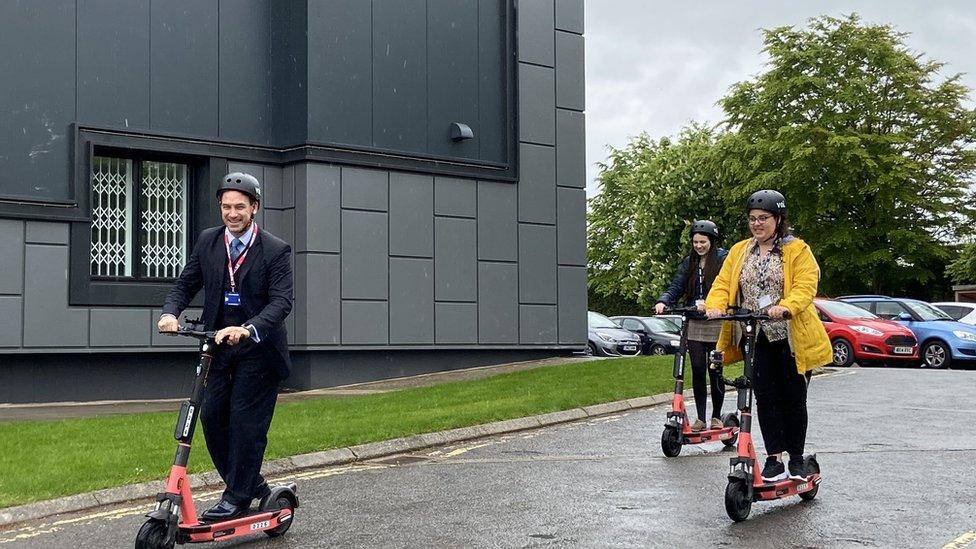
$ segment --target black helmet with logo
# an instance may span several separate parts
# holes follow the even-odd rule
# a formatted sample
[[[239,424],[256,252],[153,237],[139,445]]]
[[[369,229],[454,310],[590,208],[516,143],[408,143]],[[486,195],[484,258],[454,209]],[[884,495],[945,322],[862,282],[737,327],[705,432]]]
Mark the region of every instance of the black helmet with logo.
[[[692,224],[690,232],[691,235],[700,234],[707,236],[712,240],[716,240],[719,238],[720,234],[716,224],[710,220],[704,219],[702,220],[697,220]]]
[[[766,211],[781,217],[786,214],[786,203],[784,195],[777,191],[773,190],[761,190],[753,193],[748,199],[746,210],[758,209]]]
[[[226,175],[222,180],[216,194],[217,194],[218,200],[225,191],[233,190],[248,195],[254,202],[261,202],[261,190],[259,181],[252,175],[241,172],[234,172]]]

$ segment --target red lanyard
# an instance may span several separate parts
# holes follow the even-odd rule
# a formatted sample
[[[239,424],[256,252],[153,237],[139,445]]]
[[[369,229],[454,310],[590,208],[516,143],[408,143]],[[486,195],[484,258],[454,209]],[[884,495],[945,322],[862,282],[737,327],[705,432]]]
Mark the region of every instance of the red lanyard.
[[[230,241],[227,229],[224,233],[227,256],[228,261],[227,265],[232,293],[236,293],[236,289],[235,276],[237,271],[244,262],[246,255],[257,238],[259,229],[256,223],[252,222],[254,230],[248,243],[244,250],[238,257],[236,262],[231,260]]]

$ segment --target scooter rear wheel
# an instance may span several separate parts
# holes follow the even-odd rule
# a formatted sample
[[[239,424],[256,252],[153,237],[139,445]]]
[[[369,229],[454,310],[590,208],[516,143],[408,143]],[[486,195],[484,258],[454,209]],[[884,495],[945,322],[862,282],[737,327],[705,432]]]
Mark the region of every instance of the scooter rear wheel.
[[[294,519],[295,508],[292,499],[286,495],[282,494],[267,508],[272,509],[289,509],[292,514],[289,520],[272,529],[265,531],[265,534],[272,538],[278,537],[286,533],[290,527]]]
[[[176,543],[166,543],[166,537],[168,529],[166,523],[162,521],[154,519],[150,519],[143,524],[137,535],[135,545],[135,549],[172,549]]]
[[[725,491],[725,506],[728,516],[733,520],[737,522],[744,521],[749,515],[751,511],[752,501],[749,495],[749,488],[745,482],[741,480],[730,480]]]
[[[723,416],[723,425],[726,427],[740,427],[739,417],[732,413],[728,413]],[[738,431],[730,438],[722,441],[725,447],[731,447],[736,444],[738,436]]]
[[[807,471],[819,474],[820,472],[819,464],[813,456],[809,456],[805,458]],[[803,500],[808,501],[813,500],[817,495],[819,488],[819,484],[814,486],[811,490],[804,492],[798,494]]]
[[[676,428],[670,427],[666,427],[662,433],[661,442],[662,451],[666,457],[675,457],[679,455],[682,447],[681,438],[681,433]]]

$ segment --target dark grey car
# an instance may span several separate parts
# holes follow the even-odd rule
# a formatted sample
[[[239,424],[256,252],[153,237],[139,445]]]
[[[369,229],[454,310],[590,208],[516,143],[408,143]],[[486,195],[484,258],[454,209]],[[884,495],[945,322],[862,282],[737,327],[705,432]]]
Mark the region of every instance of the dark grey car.
[[[628,316],[617,316],[610,318],[625,329],[638,334],[641,340],[643,354],[658,355],[674,354],[678,349],[680,342],[680,328],[671,321],[665,318]]]
[[[641,350],[640,338],[634,333],[624,329],[604,315],[590,311],[588,315],[588,339],[587,354],[599,356],[632,356],[640,354]]]

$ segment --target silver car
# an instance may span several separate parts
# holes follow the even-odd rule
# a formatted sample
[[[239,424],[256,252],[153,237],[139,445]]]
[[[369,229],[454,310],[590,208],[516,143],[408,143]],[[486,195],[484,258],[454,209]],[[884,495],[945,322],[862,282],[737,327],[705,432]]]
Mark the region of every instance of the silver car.
[[[624,329],[605,316],[591,311],[588,314],[588,337],[587,354],[599,356],[635,356],[641,353],[641,345],[639,335]]]

